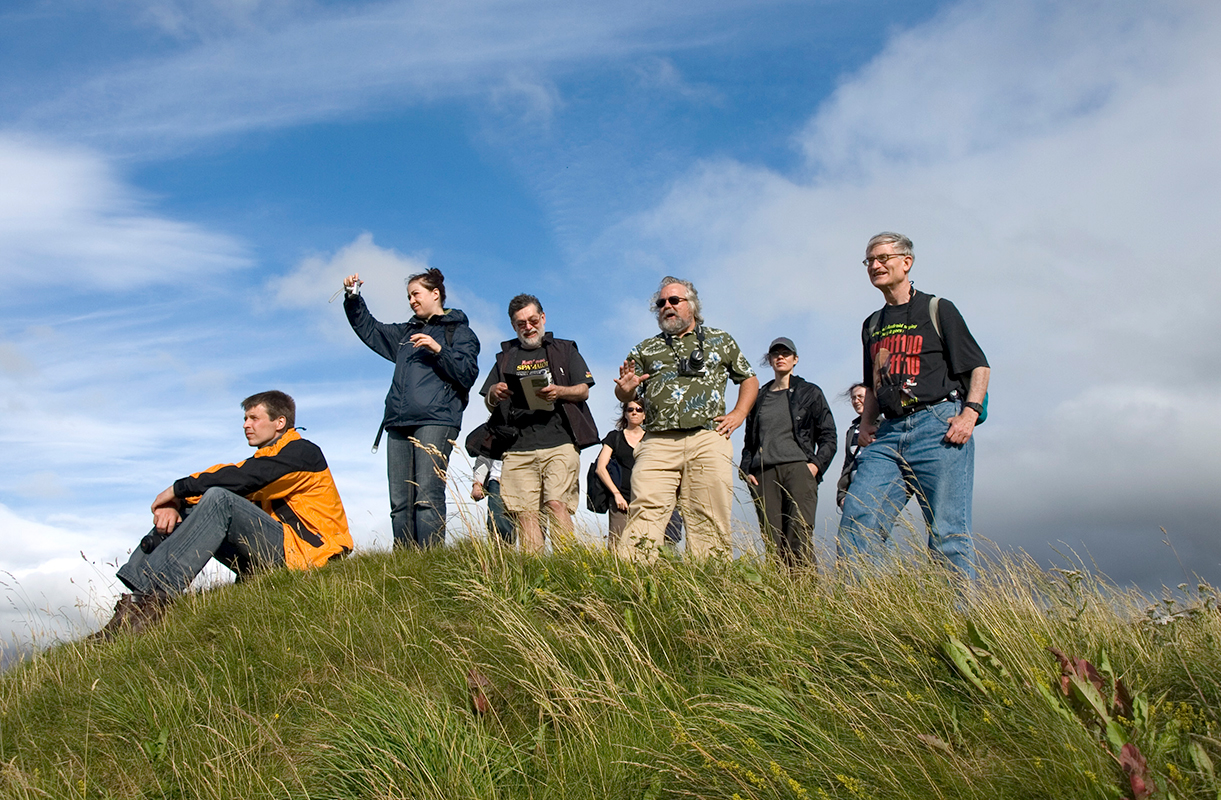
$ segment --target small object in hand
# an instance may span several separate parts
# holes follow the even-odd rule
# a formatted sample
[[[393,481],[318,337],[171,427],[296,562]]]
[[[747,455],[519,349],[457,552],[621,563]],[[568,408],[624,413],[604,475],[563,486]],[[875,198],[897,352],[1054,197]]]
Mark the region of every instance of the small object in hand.
[[[153,531],[144,536],[139,545],[141,551],[146,554],[151,554],[170,534],[157,531]]]

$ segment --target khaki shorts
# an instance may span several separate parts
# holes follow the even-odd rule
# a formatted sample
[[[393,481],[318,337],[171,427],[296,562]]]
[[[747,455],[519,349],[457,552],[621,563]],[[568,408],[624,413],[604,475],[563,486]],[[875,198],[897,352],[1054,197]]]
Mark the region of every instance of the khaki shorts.
[[[580,455],[573,444],[531,451],[511,452],[505,453],[501,479],[501,496],[507,511],[519,513],[541,510],[546,502],[556,501],[564,503],[569,513],[577,513],[579,498]]]

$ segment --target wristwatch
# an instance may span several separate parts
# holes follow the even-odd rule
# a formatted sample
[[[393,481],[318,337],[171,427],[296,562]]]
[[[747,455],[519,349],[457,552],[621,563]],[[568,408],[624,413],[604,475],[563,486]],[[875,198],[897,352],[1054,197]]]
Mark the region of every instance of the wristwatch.
[[[980,403],[972,402],[964,402],[963,406],[970,409],[974,410],[977,414],[977,415],[982,416],[983,412],[983,407]]]

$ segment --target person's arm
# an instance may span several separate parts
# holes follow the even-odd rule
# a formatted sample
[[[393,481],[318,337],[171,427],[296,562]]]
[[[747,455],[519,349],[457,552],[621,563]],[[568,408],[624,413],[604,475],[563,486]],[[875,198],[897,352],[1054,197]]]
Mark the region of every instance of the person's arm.
[[[628,506],[620,491],[611,478],[607,469],[611,457],[613,453],[612,448],[604,442],[595,463],[595,472],[601,481],[611,493],[619,511],[626,511]]]
[[[549,402],[562,401],[572,403],[579,403],[588,399],[590,386],[594,383],[592,374],[574,342],[566,357],[561,356],[558,364],[553,365],[553,382],[536,392],[537,396]],[[554,381],[556,366],[561,370],[559,374],[563,377],[565,385]],[[550,359],[557,351],[549,350],[548,355]],[[562,372],[566,369],[567,373]]]
[[[160,532],[166,534],[172,533],[174,529],[181,521],[181,499],[175,494],[173,484],[160,493],[154,500],[151,506],[154,520],[154,527]]]
[[[589,395],[589,384],[582,383],[572,386],[562,386],[555,384],[550,384],[536,391],[537,396],[550,402],[560,400],[575,403],[587,400]]]
[[[636,398],[640,385],[647,381],[650,375],[646,373],[638,374],[636,368],[636,360],[630,354],[620,367],[620,376],[614,382],[616,386],[614,392],[617,399],[625,403]]]
[[[297,439],[287,443],[274,455],[252,457],[241,462],[221,466],[205,472],[179,479],[172,487],[177,498],[188,498],[202,495],[209,488],[220,487],[242,496],[254,494],[287,475],[298,472],[321,472],[327,469],[325,458],[317,446],[303,439]],[[290,480],[274,497],[285,496],[298,490]]]
[[[462,386],[469,391],[478,378],[478,358],[480,351],[480,342],[468,325],[457,325],[455,329],[451,348],[444,345],[444,337],[438,342],[439,350],[430,356],[439,375],[450,383]]]
[[[819,387],[815,386],[813,392],[811,412],[814,416],[814,421],[816,432],[816,459],[809,464],[811,472],[816,479],[825,474],[833,459],[838,447],[838,436],[833,416],[824,394]]]
[[[399,324],[394,325],[382,323],[376,320],[368,310],[363,297],[358,294],[345,296],[343,309],[354,332],[371,350],[392,362],[396,360],[400,342],[405,331],[403,325]]]
[[[877,421],[880,410],[877,400],[872,388],[867,387],[864,402],[860,425],[858,431],[858,445],[863,448],[873,441],[878,425]]]
[[[484,456],[479,456],[476,461],[476,465],[473,471],[473,480],[471,496],[473,500],[478,501],[482,500],[485,495],[484,485],[491,471],[491,459]]]
[[[758,487],[758,480],[751,472],[755,462],[755,453],[759,450],[760,446],[756,419],[759,411],[757,402],[748,413],[745,422],[743,448],[739,468],[743,480]]]
[[[509,386],[503,379],[500,368],[500,355],[498,355],[488,376],[480,391],[484,396],[485,407],[490,411],[494,411],[498,404],[511,396],[512,392]]]
[[[718,423],[716,431],[728,438],[742,423],[753,406],[758,396],[759,386],[758,378],[753,375],[739,384],[739,392],[736,404],[730,412],[714,419]]]
[[[964,406],[958,415],[951,418],[945,440],[953,444],[961,445],[966,443],[971,437],[979,415],[975,410]],[[967,402],[983,404],[990,378],[990,367],[982,366],[972,370],[967,396]]]

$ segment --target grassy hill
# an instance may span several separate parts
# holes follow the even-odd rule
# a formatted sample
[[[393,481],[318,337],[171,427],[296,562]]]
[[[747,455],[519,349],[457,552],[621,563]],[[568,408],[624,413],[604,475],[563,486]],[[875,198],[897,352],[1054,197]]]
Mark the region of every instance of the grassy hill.
[[[105,645],[63,644],[0,676],[0,796],[7,798],[798,798],[1016,798],[1221,797],[1221,619],[1209,586],[1193,593],[1189,608],[1163,606],[1154,620],[1142,598],[1107,588],[1078,573],[1044,573],[1028,561],[992,566],[965,615],[943,573],[911,566],[858,582],[782,574],[770,564],[746,560],[698,565],[668,561],[642,569],[581,546],[533,559],[470,542],[429,553],[373,553],[309,573],[274,572],[250,582],[183,598],[158,630]]]

